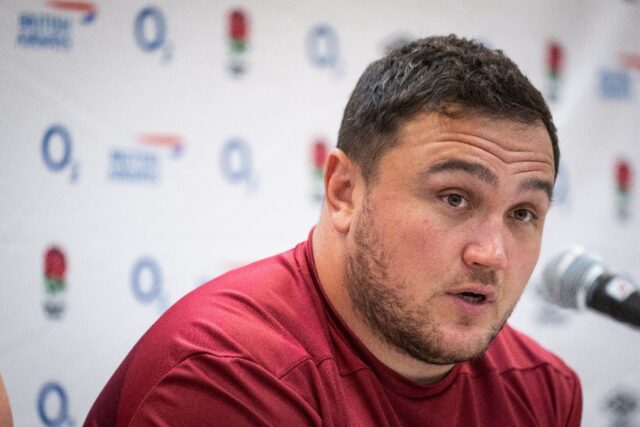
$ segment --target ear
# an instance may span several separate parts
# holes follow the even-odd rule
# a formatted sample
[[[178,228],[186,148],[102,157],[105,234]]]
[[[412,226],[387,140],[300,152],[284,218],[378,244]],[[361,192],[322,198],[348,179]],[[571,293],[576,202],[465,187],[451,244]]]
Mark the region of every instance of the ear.
[[[353,219],[356,193],[356,189],[358,184],[359,172],[357,167],[347,156],[342,150],[336,148],[329,152],[325,165],[324,174],[325,203],[328,210],[330,219],[335,230],[342,233],[348,232]]]

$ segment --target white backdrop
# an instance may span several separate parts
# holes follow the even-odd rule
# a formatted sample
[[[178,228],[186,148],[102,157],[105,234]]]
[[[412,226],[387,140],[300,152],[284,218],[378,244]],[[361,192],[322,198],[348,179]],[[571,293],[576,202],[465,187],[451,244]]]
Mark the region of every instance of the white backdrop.
[[[218,1],[110,1],[0,0],[0,273],[0,373],[5,379],[17,426],[80,424],[102,387],[135,342],[167,306],[198,285],[228,269],[289,248],[306,238],[319,213],[317,162],[325,147],[333,147],[345,101],[364,67],[402,39],[454,32],[505,50],[547,96],[555,116],[563,155],[557,202],[548,219],[540,265],[560,250],[577,243],[599,252],[613,268],[640,279],[640,211],[634,174],[640,165],[640,2],[631,0],[587,1],[424,1],[314,2],[306,0]],[[560,311],[544,303],[536,293],[537,271],[511,322],[556,352],[578,371],[584,385],[584,426],[640,426],[640,332],[597,314]]]

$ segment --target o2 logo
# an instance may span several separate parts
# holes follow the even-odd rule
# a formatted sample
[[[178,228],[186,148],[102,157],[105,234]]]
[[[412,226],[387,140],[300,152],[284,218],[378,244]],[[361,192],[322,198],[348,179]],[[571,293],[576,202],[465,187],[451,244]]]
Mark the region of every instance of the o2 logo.
[[[307,56],[311,63],[319,68],[330,69],[334,71],[337,75],[343,75],[343,65],[340,56],[340,48],[338,35],[332,27],[326,24],[319,24],[311,28],[307,36],[306,43],[306,50]]]
[[[63,386],[60,383],[51,381],[44,384],[39,392],[37,402],[38,415],[43,424],[48,427],[68,426],[70,427],[75,425],[74,420],[70,417],[69,410],[69,403],[67,393]]]
[[[253,164],[252,153],[250,145],[242,139],[236,138],[232,138],[223,145],[220,155],[220,170],[224,178],[232,185],[245,185],[248,191],[253,191],[257,189],[257,177],[253,169]]]
[[[68,130],[63,126],[59,124],[54,124],[48,128],[43,137],[41,147],[41,152],[43,161],[46,167],[50,170],[57,173],[69,170],[69,179],[71,183],[76,183],[79,173],[79,166],[78,162],[73,160],[73,143],[72,138]]]
[[[142,257],[136,261],[131,272],[131,284],[134,297],[142,304],[147,305],[155,303],[160,314],[165,311],[168,305],[166,295],[163,289],[162,273],[159,265],[155,260],[150,257]]]
[[[161,63],[167,64],[171,59],[173,54],[173,48],[171,42],[166,39],[167,27],[165,16],[159,8],[152,6],[148,6],[141,10],[136,17],[134,27],[134,33],[135,39],[139,47],[144,51],[148,53],[160,52]]]

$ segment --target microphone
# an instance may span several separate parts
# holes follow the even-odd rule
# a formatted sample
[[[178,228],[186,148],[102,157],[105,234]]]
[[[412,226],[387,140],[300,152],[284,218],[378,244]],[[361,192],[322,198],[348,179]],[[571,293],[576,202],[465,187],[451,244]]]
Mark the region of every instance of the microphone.
[[[544,294],[547,300],[561,307],[581,310],[589,307],[623,322],[640,327],[640,292],[638,288],[630,279],[611,272],[601,259],[594,254],[581,247],[574,247],[555,256],[545,267],[543,273]]]

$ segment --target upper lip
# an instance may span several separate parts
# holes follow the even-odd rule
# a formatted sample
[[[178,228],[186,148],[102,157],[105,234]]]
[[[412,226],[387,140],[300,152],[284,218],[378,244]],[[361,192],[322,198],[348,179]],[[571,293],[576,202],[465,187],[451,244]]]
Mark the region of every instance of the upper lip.
[[[471,293],[481,295],[485,297],[484,302],[493,302],[496,300],[497,296],[496,288],[492,285],[474,284],[466,284],[468,285],[458,286],[448,290],[447,293],[453,295],[457,295],[463,293]]]

